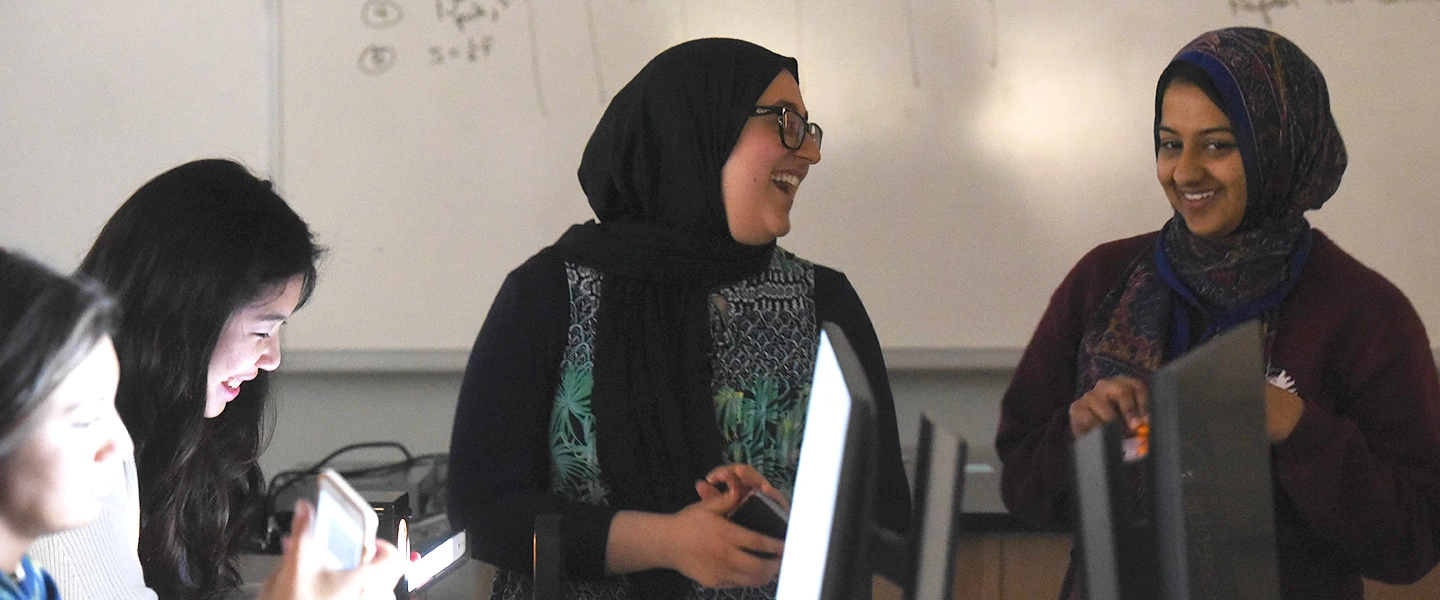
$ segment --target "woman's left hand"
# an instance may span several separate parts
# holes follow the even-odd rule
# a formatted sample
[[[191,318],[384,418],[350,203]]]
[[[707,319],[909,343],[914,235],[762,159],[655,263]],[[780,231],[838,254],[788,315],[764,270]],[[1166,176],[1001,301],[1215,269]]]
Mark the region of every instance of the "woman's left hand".
[[[753,491],[765,494],[778,503],[788,511],[790,507],[787,499],[775,488],[752,466],[744,464],[730,464],[716,467],[702,480],[696,482],[696,490],[702,501],[724,495],[729,496],[736,501],[735,507]],[[723,484],[726,489],[722,492],[718,484]]]
[[[1272,444],[1286,441],[1298,423],[1304,411],[1304,402],[1299,396],[1267,382],[1265,386],[1265,411],[1266,415],[1265,424],[1268,437]]]

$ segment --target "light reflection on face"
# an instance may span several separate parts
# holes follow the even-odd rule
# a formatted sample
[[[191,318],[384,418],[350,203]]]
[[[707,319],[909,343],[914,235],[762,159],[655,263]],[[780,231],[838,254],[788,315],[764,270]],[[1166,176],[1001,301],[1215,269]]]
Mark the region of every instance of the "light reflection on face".
[[[204,417],[211,418],[221,415],[228,403],[238,396],[241,386],[256,377],[260,370],[272,371],[279,366],[281,358],[280,335],[281,326],[297,308],[303,288],[304,277],[296,274],[281,288],[262,296],[260,300],[234,312],[227,321],[212,354],[208,372]]]

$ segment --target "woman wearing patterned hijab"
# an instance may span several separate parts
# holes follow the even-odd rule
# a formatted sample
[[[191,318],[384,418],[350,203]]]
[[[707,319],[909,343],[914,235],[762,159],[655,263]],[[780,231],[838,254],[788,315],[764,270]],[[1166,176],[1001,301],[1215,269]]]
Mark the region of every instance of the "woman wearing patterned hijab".
[[[795,61],[738,39],[707,39],[683,43],[657,56],[615,96],[590,138],[579,168],[580,183],[598,220],[572,226],[560,239],[512,272],[498,293],[472,351],[457,406],[449,464],[449,513],[454,524],[471,531],[475,557],[498,566],[494,598],[530,598],[533,523],[538,514],[560,514],[569,598],[772,598],[779,561],[752,553],[780,553],[784,544],[724,520],[748,487],[785,499],[793,486],[820,321],[839,323],[857,348],[879,404],[879,458],[884,494],[876,515],[884,525],[904,530],[910,503],[892,402],[880,347],[864,307],[843,274],[796,257],[774,243],[789,231],[789,208],[810,166],[820,161],[821,130],[808,122]],[[723,494],[705,480],[731,483]]]
[[[1074,439],[1106,422],[1123,418],[1132,429],[1146,421],[1147,378],[1165,363],[1241,322],[1258,318],[1264,333],[1266,430],[1271,442],[1280,579],[1283,598],[1362,598],[1362,577],[1404,583],[1423,577],[1440,558],[1440,383],[1422,322],[1404,295],[1383,277],[1359,263],[1306,221],[1303,212],[1319,208],[1336,192],[1347,163],[1343,142],[1331,115],[1326,84],[1317,66],[1294,44],[1272,32],[1248,27],[1207,32],[1180,50],[1157,85],[1154,135],[1158,178],[1176,214],[1158,231],[1101,245],[1081,259],[1054,294],[1005,395],[996,446],[1004,465],[1001,490],[1011,512],[1048,524],[1069,525],[1075,510],[1069,453]]]

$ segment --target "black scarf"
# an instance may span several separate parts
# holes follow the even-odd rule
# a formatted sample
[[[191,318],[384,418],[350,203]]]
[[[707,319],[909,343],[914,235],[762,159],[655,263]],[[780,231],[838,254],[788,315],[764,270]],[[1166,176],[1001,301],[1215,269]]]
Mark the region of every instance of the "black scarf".
[[[725,459],[711,391],[713,342],[710,335],[708,298],[712,290],[763,272],[774,255],[774,243],[756,247],[739,244],[730,235],[721,190],[721,172],[758,98],[783,69],[799,76],[796,61],[747,42],[729,39],[707,39],[681,43],[656,57],[612,99],[587,146],[577,175],[598,220],[574,226],[542,253],[601,271],[604,277],[596,324],[592,402],[601,475],[612,507],[669,513],[697,501],[693,483]],[[643,597],[680,597],[690,583],[672,572],[642,574],[632,578]]]

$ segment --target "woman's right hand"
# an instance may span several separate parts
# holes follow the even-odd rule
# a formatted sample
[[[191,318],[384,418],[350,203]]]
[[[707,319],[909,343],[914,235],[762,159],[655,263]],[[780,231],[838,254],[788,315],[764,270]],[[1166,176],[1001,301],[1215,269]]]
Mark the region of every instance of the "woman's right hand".
[[[675,570],[705,587],[719,588],[760,586],[776,580],[784,543],[731,522],[725,516],[738,507],[739,495],[726,493],[705,498],[671,515],[633,511],[619,511],[612,522],[607,546],[606,565],[608,574],[622,574],[658,568]]]
[[[1071,404],[1069,408],[1070,425],[1072,433],[1076,439],[1102,425],[1123,417],[1128,429],[1133,431],[1148,419],[1148,389],[1144,383],[1134,378],[1122,376],[1099,380],[1093,388]]]
[[[741,497],[727,494],[699,501],[690,505],[673,515],[673,529],[677,535],[673,551],[674,568],[689,578],[706,587],[719,588],[761,586],[775,580],[778,576],[784,543],[734,523],[725,516],[738,508]]]
[[[323,568],[317,554],[324,549],[306,533],[314,516],[314,506],[302,500],[296,502],[291,534],[284,544],[284,554],[280,565],[266,581],[258,596],[258,600],[321,600],[344,599],[389,600],[394,598],[394,588],[408,563],[395,547],[385,540],[377,540],[376,552],[358,567],[347,571],[336,571]]]

